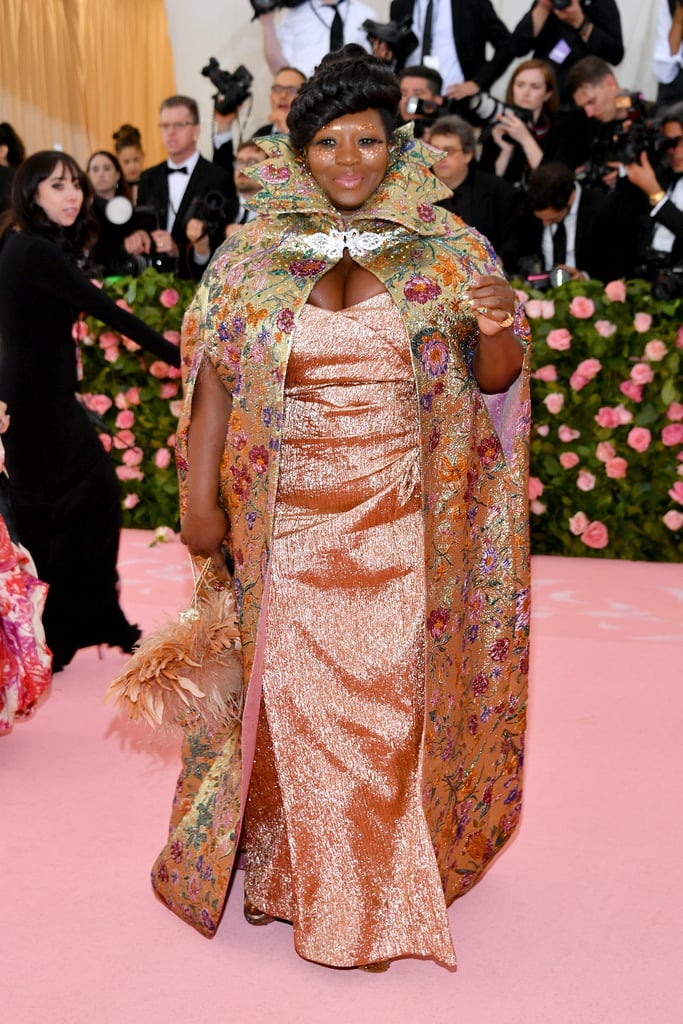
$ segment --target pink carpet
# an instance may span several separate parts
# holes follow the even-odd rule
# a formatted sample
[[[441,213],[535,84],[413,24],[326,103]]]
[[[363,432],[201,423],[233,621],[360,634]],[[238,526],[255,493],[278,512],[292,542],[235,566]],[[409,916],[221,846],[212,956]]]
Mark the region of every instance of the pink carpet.
[[[449,910],[460,967],[451,973],[430,963],[400,961],[385,975],[327,969],[302,961],[294,954],[289,926],[249,927],[241,914],[241,874],[232,892],[221,928],[211,943],[193,932],[153,899],[147,874],[164,838],[177,767],[175,742],[150,739],[145,731],[120,722],[102,699],[108,681],[124,661],[118,654],[83,651],[57,679],[36,717],[0,741],[0,1018],[8,1024],[157,1024],[169,1022],[361,1022],[460,1024],[680,1024],[683,1019],[683,820],[681,800],[683,713],[682,631],[683,577],[680,566],[540,557],[534,561],[532,694],[525,812],[520,834],[477,887]],[[175,611],[189,593],[185,556],[178,542],[150,547],[147,532],[127,532],[122,550],[123,603],[132,618],[148,628]]]

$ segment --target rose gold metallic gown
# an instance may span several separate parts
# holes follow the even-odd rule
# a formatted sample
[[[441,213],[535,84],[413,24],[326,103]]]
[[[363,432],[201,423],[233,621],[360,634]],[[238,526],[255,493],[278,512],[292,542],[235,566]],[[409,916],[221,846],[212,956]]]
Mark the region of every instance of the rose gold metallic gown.
[[[244,890],[256,907],[293,923],[296,951],[310,960],[337,966],[351,966],[406,955],[431,957],[450,966],[455,963],[443,892],[421,801],[421,752],[424,712],[425,575],[416,395],[405,327],[386,292],[338,313],[306,305],[297,328],[286,378],[282,451],[271,559],[262,684],[263,695],[246,821],[247,870]]]

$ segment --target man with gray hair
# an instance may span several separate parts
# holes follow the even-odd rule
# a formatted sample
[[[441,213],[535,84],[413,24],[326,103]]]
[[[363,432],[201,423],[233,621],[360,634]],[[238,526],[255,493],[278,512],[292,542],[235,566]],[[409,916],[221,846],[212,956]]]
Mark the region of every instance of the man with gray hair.
[[[512,272],[520,255],[519,246],[523,199],[521,193],[505,180],[478,168],[475,155],[476,138],[472,126],[458,115],[448,115],[436,119],[429,134],[429,144],[445,155],[432,167],[437,177],[452,190],[453,195],[439,204],[485,235],[492,244],[505,268]]]

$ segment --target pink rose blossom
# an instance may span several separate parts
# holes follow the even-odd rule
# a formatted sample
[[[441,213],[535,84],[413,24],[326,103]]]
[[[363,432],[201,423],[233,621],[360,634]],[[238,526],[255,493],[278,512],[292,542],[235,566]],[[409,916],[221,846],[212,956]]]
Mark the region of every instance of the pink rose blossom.
[[[133,445],[135,441],[135,434],[130,430],[122,430],[114,436],[113,441],[114,448],[121,450],[122,449],[127,448]]]
[[[167,379],[172,380],[180,379],[182,376],[182,372],[180,368],[173,366],[169,365],[167,373]]]
[[[614,458],[616,454],[616,450],[610,442],[602,441],[597,444],[596,451],[596,456],[598,460],[605,463],[610,459]]]
[[[106,413],[112,407],[112,402],[110,398],[103,394],[85,394],[83,397],[85,406],[99,415]]]
[[[630,378],[635,384],[642,385],[649,383],[654,379],[654,374],[650,366],[642,362],[634,365],[630,372]]]
[[[622,403],[613,408],[618,420],[618,425],[624,425],[630,423],[633,418],[633,414],[626,409]]]
[[[179,388],[179,384],[172,382],[163,382],[160,387],[160,397],[163,399],[169,399],[174,397],[177,395]]]
[[[574,429],[563,423],[558,429],[558,438],[564,443],[568,443],[580,437],[580,431]]]
[[[569,382],[570,386],[573,390],[578,392],[590,382],[588,378],[584,376],[577,371],[574,371],[570,377]]]
[[[641,453],[645,452],[649,448],[651,441],[651,433],[649,429],[642,427],[633,427],[630,431],[627,437],[627,444],[633,449]]]
[[[683,481],[677,481],[674,485],[668,492],[669,496],[675,501],[683,505]]]
[[[156,467],[162,469],[166,469],[170,465],[171,459],[171,451],[166,447],[161,447],[155,454],[155,459],[154,459]]]
[[[115,406],[119,409],[123,410],[128,408],[128,403],[124,393],[120,392],[115,396],[114,402]]]
[[[529,496],[530,500],[534,500],[538,498],[543,494],[544,486],[541,480],[537,477],[529,476]]]
[[[635,314],[633,322],[634,329],[639,333],[644,333],[650,329],[652,322],[652,315],[643,312],[639,312]]]
[[[555,314],[555,305],[553,300],[541,300],[541,314],[543,319],[552,319]]]
[[[579,511],[569,519],[569,529],[572,534],[576,536],[580,536],[590,524],[588,518],[583,511]]]
[[[168,376],[169,365],[165,362],[160,360],[156,360],[149,366],[149,373],[158,379],[164,379]]]
[[[176,444],[176,434],[172,432],[169,436],[166,441],[166,445],[172,448],[174,448]]]
[[[130,405],[136,405],[140,403],[140,387],[134,386],[129,388],[126,392],[126,398]]]
[[[658,339],[653,339],[646,344],[644,351],[644,358],[657,362],[662,360],[667,353],[668,349],[664,342]]]
[[[100,334],[99,339],[99,346],[104,350],[118,345],[119,339],[118,335],[110,331],[105,331]]]
[[[125,310],[129,312],[133,312],[133,311],[129,304],[123,299],[116,299],[116,305]]]
[[[537,500],[533,500],[530,504],[530,509],[533,514],[538,515],[544,514],[548,507],[543,503]]]
[[[616,331],[616,325],[609,321],[603,319],[595,321],[594,326],[597,332],[601,337],[606,338],[611,337]]]
[[[540,436],[544,437],[548,436],[550,429],[548,424],[540,424],[536,426],[536,431]]]
[[[683,443],[683,424],[679,423],[673,423],[663,428],[661,435],[662,443],[666,446],[674,446]]]
[[[179,300],[179,294],[175,289],[167,288],[162,291],[159,297],[159,301],[164,307],[169,309],[176,305]]]
[[[571,341],[572,337],[570,332],[565,328],[557,328],[550,331],[546,339],[548,347],[557,351],[563,351],[568,350],[571,346]]]
[[[584,492],[590,491],[595,487],[596,481],[596,476],[585,470],[581,470],[578,475],[577,480],[577,485],[578,489]]]
[[[116,468],[116,473],[118,478],[123,481],[136,480],[140,480],[144,479],[144,473],[137,467],[122,465]]]
[[[77,341],[84,341],[89,335],[88,327],[84,320],[76,320],[72,327],[72,338]]]
[[[126,350],[132,352],[139,351],[141,348],[141,346],[131,339],[123,336],[123,343]]]
[[[178,399],[169,402],[169,408],[172,415],[179,418],[182,413],[183,407],[183,403],[182,399]]]
[[[679,421],[683,419],[683,404],[676,402],[672,402],[669,406],[666,414],[668,419],[672,421]]]
[[[571,315],[578,319],[588,319],[592,317],[595,311],[595,306],[592,300],[584,296],[576,296],[572,301],[569,307],[569,311]]]
[[[129,410],[123,410],[117,414],[116,421],[115,421],[117,428],[123,429],[133,427],[135,420],[135,416],[133,412]]]
[[[123,507],[128,510],[132,509],[139,503],[140,499],[138,494],[134,493],[128,493],[124,499],[123,503]]]
[[[676,340],[676,344],[678,348],[683,349],[683,326],[680,326],[677,332]]]
[[[613,408],[606,406],[600,408],[598,412],[594,417],[599,426],[606,429],[611,429],[619,425],[619,419],[617,414]]]
[[[623,280],[615,280],[608,283],[605,287],[605,295],[613,302],[625,302],[627,293],[625,284]]]
[[[602,368],[602,365],[598,359],[590,358],[582,361],[577,367],[577,372],[578,372],[589,380],[592,380],[599,373]]]
[[[532,376],[535,379],[548,383],[557,381],[557,372],[556,367],[552,364],[547,364],[539,368]]]
[[[521,289],[515,289],[515,295],[518,303],[524,304],[529,298],[528,293],[527,293]]]
[[[180,333],[176,330],[172,330],[168,329],[163,333],[163,337],[168,341],[173,344],[178,345],[180,341]]]
[[[122,456],[122,461],[125,465],[130,467],[139,465],[143,459],[143,453],[142,449],[138,447],[136,447],[125,450]]]
[[[561,393],[553,392],[546,396],[543,401],[548,410],[551,414],[556,414],[560,412],[564,404],[564,397]]]
[[[620,479],[626,476],[628,469],[628,462],[623,458],[617,456],[606,461],[605,468],[607,477],[614,479]]]
[[[683,526],[683,513],[676,510],[669,510],[662,518],[664,523],[670,531],[679,531]]]
[[[526,316],[530,319],[540,318],[542,315],[542,305],[540,300],[534,299],[529,299],[525,304],[525,310]]]
[[[104,357],[107,362],[114,363],[119,357],[120,353],[118,347],[114,348],[107,348],[104,352]]]
[[[112,445],[112,439],[111,435],[105,433],[101,433],[98,435],[103,447],[107,452],[111,451]]]
[[[603,549],[608,545],[609,541],[608,531],[604,523],[600,521],[592,521],[581,534],[581,541],[588,547],[595,549]]]
[[[565,469],[570,469],[576,466],[580,462],[579,457],[575,452],[569,451],[560,454],[559,459],[561,466]]]
[[[620,383],[619,387],[620,392],[635,402],[642,402],[642,385],[636,384],[631,379]]]

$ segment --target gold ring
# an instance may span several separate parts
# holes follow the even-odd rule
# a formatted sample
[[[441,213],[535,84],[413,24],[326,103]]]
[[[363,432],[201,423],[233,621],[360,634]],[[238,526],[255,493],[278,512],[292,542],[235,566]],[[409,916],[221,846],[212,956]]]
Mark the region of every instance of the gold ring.
[[[499,326],[502,328],[507,328],[511,326],[514,320],[514,316],[512,312],[508,312],[502,321],[499,322]]]

